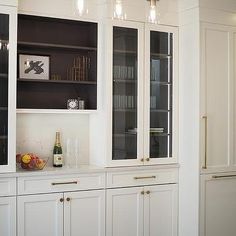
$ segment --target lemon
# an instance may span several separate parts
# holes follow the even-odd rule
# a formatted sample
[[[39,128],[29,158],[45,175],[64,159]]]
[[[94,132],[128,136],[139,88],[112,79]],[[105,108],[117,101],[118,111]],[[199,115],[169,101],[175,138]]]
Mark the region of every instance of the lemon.
[[[31,156],[27,154],[22,157],[22,161],[23,163],[28,164],[31,160]]]

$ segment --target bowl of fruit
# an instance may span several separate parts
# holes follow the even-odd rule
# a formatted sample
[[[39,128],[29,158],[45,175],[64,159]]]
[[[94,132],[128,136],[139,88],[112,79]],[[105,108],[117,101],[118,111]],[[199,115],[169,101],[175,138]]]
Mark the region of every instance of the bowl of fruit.
[[[19,167],[23,168],[21,169],[32,170],[41,170],[46,166],[48,159],[41,158],[36,155],[32,153],[28,153],[24,154],[17,154],[16,157],[16,161]]]

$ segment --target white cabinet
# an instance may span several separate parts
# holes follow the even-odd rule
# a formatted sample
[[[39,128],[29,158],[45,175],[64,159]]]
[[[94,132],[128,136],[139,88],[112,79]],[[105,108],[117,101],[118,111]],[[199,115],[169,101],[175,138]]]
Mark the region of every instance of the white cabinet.
[[[64,204],[64,236],[76,236],[80,235],[85,236],[105,236],[105,190],[95,190],[93,191],[70,192],[64,194],[65,203]]]
[[[178,211],[177,203],[178,187],[177,183],[178,179],[178,170],[173,168],[173,169],[158,170],[151,166],[149,170],[134,170],[129,172],[121,171],[107,174],[107,188],[106,229],[107,235],[112,236],[177,236],[177,219]]]
[[[143,187],[135,187],[129,188],[111,189],[107,190],[107,210],[106,235],[113,236],[120,236],[124,235],[135,236],[143,236],[143,228],[144,220],[143,212],[144,206],[143,195],[140,193],[143,191]]]
[[[16,197],[14,196],[12,197],[0,197],[0,235],[3,236],[16,236]]]
[[[58,236],[63,236],[63,193],[56,193],[54,194],[47,194],[27,196],[19,196],[17,204],[18,208],[18,236],[39,236],[43,235]]]
[[[39,236],[43,235],[58,236],[73,236],[77,235],[90,236],[104,236],[105,220],[105,202],[104,190],[96,190],[92,191],[88,191],[60,193],[18,196],[18,236]]]
[[[202,47],[201,68],[201,115],[202,119],[201,128],[201,146],[202,144],[201,152],[202,168],[212,172],[225,171],[230,171],[235,170],[236,165],[235,158],[235,137],[234,133],[235,129],[235,124],[234,120],[235,112],[235,93],[236,89],[235,84],[235,57],[236,53],[235,49],[236,43],[235,37],[236,29],[235,27],[226,26],[208,23],[201,26],[201,43]]]
[[[121,236],[125,235],[134,236],[177,236],[177,184],[171,184],[169,185],[159,185],[140,187],[127,188],[111,189],[107,190],[107,235],[112,236]]]
[[[93,132],[90,141],[91,145],[90,156],[90,163],[105,166],[125,166],[158,164],[177,163],[178,113],[178,71],[177,67],[178,47],[178,30],[174,27],[155,26],[142,23],[124,21],[124,22],[112,20],[102,24],[99,31],[104,37],[99,39],[100,49],[99,60],[104,61],[99,72],[99,79],[103,86],[98,88],[98,99],[103,105],[99,113],[91,117],[90,121]]]
[[[16,7],[2,6],[0,1],[0,23],[1,21],[0,30],[0,172],[6,172],[15,171],[15,146],[16,114],[15,110],[16,104],[15,100],[16,96],[15,89],[16,91],[16,47],[17,15],[17,11]],[[2,4],[6,3],[5,0]]]
[[[201,236],[234,236],[236,231],[236,226],[235,222],[236,216],[236,173],[222,173],[220,174],[203,175],[201,178]]]

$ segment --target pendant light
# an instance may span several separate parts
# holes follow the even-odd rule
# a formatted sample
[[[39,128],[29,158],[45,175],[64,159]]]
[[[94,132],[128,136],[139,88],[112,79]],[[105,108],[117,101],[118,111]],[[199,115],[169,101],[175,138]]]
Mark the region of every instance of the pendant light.
[[[80,16],[85,15],[83,14],[88,14],[88,12],[87,1],[85,0],[74,0],[74,4],[75,14],[79,15]]]
[[[149,12],[148,17],[148,22],[152,23],[157,24],[159,19],[157,18],[159,18],[159,14],[157,5],[157,1],[160,1],[158,0],[146,0],[150,2]]]
[[[126,15],[124,14],[122,0],[114,0],[114,5],[113,3],[114,7],[114,10],[113,17],[117,19],[124,20],[122,19],[126,19]]]

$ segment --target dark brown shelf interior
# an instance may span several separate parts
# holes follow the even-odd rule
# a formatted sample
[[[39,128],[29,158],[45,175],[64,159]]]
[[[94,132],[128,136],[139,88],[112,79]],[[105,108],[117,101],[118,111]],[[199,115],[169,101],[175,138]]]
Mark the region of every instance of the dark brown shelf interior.
[[[79,98],[85,101],[85,109],[92,110],[97,109],[97,23],[68,20],[53,18],[18,14],[18,68],[17,91],[17,108],[28,109],[67,109],[67,103],[68,99],[75,99]],[[20,78],[19,67],[19,54],[30,55],[49,56],[49,78],[46,80]],[[73,70],[77,65],[77,71],[83,75],[82,79],[71,74],[69,71]],[[77,58],[88,59],[85,72],[85,65],[81,62],[77,63]],[[75,60],[77,64],[75,66]]]

